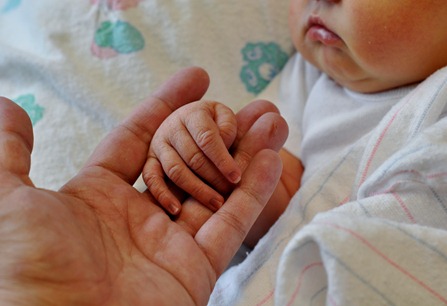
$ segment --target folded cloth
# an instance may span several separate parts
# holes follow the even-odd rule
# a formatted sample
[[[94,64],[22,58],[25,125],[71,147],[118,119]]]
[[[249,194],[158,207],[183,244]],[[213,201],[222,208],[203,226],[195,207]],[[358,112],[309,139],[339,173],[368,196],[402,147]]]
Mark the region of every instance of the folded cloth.
[[[60,0],[23,1],[19,0],[0,0],[0,95],[9,97],[24,107],[33,119],[35,132],[35,141],[31,177],[38,186],[57,189],[78,170],[100,139],[172,73],[186,66],[197,65],[207,69],[211,78],[211,86],[205,98],[221,101],[237,110],[253,98],[276,74],[292,52],[287,23],[288,0],[249,0],[245,1],[193,0],[176,1],[156,0],[86,0],[82,1]]]
[[[256,247],[240,265],[231,268],[220,278],[210,301],[210,305],[441,305],[447,304],[447,120],[447,67],[435,73],[419,85],[392,108],[373,131],[336,156],[328,157],[328,164],[317,171],[311,176],[292,199],[287,210]]]

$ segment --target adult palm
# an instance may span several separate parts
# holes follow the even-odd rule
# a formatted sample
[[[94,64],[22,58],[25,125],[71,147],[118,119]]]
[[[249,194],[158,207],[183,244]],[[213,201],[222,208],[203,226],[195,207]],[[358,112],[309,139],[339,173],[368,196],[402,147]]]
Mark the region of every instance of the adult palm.
[[[33,144],[32,127],[27,115],[9,100],[0,98],[0,305],[205,305],[217,279],[222,272],[272,193],[280,174],[280,160],[275,152],[267,150],[260,151],[251,161],[239,186],[235,189],[221,209],[214,214],[192,201],[186,203],[178,220],[173,220],[156,204],[148,193],[136,191],[132,186],[142,170],[153,133],[164,119],[175,109],[186,103],[200,99],[207,89],[209,81],[206,72],[197,68],[189,68],[177,73],[156,91],[152,97],[142,104],[100,144],[79,174],[57,192],[35,188],[29,177],[31,149]]]

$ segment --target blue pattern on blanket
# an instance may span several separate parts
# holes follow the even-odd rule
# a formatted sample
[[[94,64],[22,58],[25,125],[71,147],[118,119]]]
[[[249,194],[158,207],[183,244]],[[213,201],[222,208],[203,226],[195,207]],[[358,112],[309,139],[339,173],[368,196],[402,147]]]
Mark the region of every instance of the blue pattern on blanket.
[[[8,0],[3,6],[0,11],[2,13],[6,13],[15,9],[21,4],[21,0]]]
[[[25,110],[28,114],[32,122],[33,126],[39,121],[43,118],[44,110],[44,108],[36,103],[35,100],[35,96],[31,94],[28,94],[20,96],[18,98],[14,99],[14,103],[15,102]]]
[[[240,73],[240,77],[246,87],[247,91],[257,94],[261,92],[279,72],[288,60],[288,54],[282,50],[278,44],[273,42],[267,43],[257,42],[259,43],[249,43],[241,50],[245,64],[242,68]]]
[[[95,37],[95,42],[99,47],[106,48],[112,48],[117,52],[121,54],[126,54],[138,51],[144,48],[145,42],[143,37],[139,31],[129,23],[122,21],[118,21],[114,23],[108,21],[104,21],[96,32]]]

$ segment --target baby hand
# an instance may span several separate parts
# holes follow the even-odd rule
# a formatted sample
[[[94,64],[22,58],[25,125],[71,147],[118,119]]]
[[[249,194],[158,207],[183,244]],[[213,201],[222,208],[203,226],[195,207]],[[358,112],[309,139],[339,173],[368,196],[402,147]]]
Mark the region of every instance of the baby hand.
[[[143,178],[150,192],[165,209],[173,215],[178,214],[181,208],[181,203],[169,188],[165,180],[166,176],[177,186],[206,206],[214,211],[220,208],[224,202],[224,197],[211,187],[222,181],[222,176],[231,183],[236,184],[241,180],[241,171],[228,150],[236,138],[237,132],[237,121],[233,111],[221,103],[206,101],[199,101],[184,106],[173,113],[165,120],[156,132],[150,146],[148,159],[143,170]]]

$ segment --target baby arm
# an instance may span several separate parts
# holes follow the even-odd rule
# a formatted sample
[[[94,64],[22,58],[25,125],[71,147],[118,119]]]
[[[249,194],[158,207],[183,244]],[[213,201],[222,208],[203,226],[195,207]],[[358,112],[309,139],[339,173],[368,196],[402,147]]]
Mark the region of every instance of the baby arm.
[[[171,190],[165,180],[166,177],[181,189],[209,208],[214,211],[221,207],[224,201],[223,197],[219,192],[219,187],[217,182],[222,181],[222,177],[228,182],[235,184],[239,182],[241,175],[241,171],[228,150],[236,138],[237,132],[237,122],[234,113],[225,105],[215,102],[207,102],[199,101],[184,106],[173,113],[165,120],[156,132],[150,146],[148,159],[143,171],[143,178],[150,192],[167,211],[174,215],[178,214],[181,208],[181,203]]]

